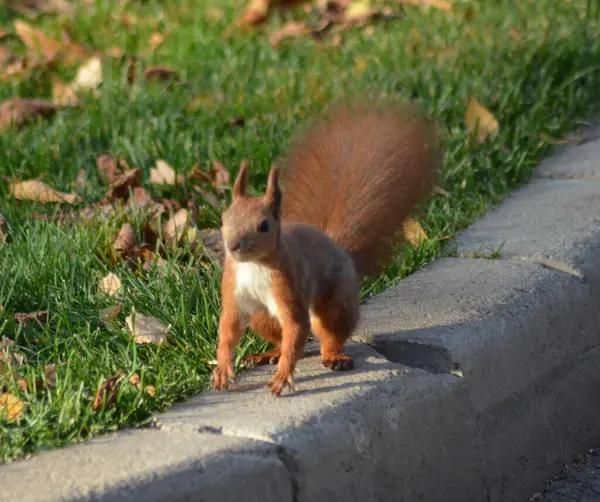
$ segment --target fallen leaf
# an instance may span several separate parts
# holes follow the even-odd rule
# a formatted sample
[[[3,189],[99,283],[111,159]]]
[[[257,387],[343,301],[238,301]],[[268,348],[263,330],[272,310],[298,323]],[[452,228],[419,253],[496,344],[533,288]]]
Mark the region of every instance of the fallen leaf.
[[[45,100],[37,99],[29,99],[13,98],[3,102],[0,106],[0,132],[12,125],[19,126],[38,117],[48,117],[54,114],[60,107],[53,103]]]
[[[109,329],[114,329],[116,326],[116,321],[117,317],[120,312],[120,306],[114,304],[113,306],[99,310],[99,319],[101,323]]]
[[[118,165],[117,159],[109,155],[104,154],[100,156],[96,159],[96,166],[101,178],[110,185],[118,181],[121,174],[121,171]]]
[[[149,193],[142,187],[135,187],[133,190],[133,201],[135,205],[141,208],[145,207],[150,204],[153,200]]]
[[[157,32],[156,32],[151,35],[151,36],[149,40],[149,45],[152,52],[154,52],[157,48],[157,47],[163,43],[165,39],[165,35],[161,33]]]
[[[403,224],[403,236],[411,245],[415,247],[419,247],[422,242],[430,240],[422,227],[419,221],[413,218],[407,218]]]
[[[177,71],[169,67],[163,66],[155,66],[149,68],[144,71],[144,76],[145,80],[149,81],[156,80],[164,81],[171,80],[178,80],[179,78]]]
[[[135,373],[130,377],[129,381],[131,384],[139,390],[141,389],[141,380],[138,374],[136,373]]]
[[[120,292],[122,284],[118,276],[111,272],[106,276],[99,281],[98,291],[106,295],[111,296],[116,296]]]
[[[28,326],[31,321],[36,320],[41,323],[45,323],[47,321],[48,313],[47,309],[42,311],[39,311],[27,313],[14,313],[13,316],[14,321],[20,323],[24,326]]]
[[[93,403],[93,409],[98,412],[103,406],[105,395],[106,397],[106,408],[112,407],[116,401],[117,393],[117,388],[119,381],[123,378],[122,374],[123,374],[122,370],[118,370],[116,374],[110,377],[101,384],[96,393]]]
[[[289,38],[294,38],[305,34],[309,32],[304,22],[290,22],[285,25],[280,29],[273,34],[270,38],[270,43],[274,48],[278,48],[283,40]]]
[[[15,57],[13,53],[7,49],[3,47],[0,47],[0,66],[3,67],[15,59]]]
[[[9,1],[8,4],[9,8],[22,12],[26,10],[36,11],[48,14],[69,14],[73,12],[73,6],[66,0],[18,0],[14,1]]]
[[[168,243],[175,246],[181,239],[191,219],[188,209],[181,209],[164,224],[162,231],[163,235]]]
[[[44,369],[45,375],[46,387],[49,388],[55,388],[56,386],[56,365],[54,364],[50,364],[45,366],[45,371]]]
[[[58,78],[54,77],[53,79],[52,94],[52,99],[53,103],[63,106],[77,106],[79,102],[75,92],[72,87],[65,84]]]
[[[71,86],[74,92],[78,92],[86,90],[92,90],[97,88],[103,80],[103,76],[101,59],[98,57],[92,57],[85,62],[78,70]]]
[[[147,394],[151,397],[154,397],[155,395],[155,387],[152,385],[146,385],[145,390]]]
[[[47,61],[53,60],[62,48],[62,44],[58,41],[51,39],[43,34],[41,31],[37,30],[30,25],[22,21],[18,20],[14,22],[15,31],[22,41],[31,52],[40,53],[44,56]]]
[[[204,249],[211,258],[221,264],[224,262],[224,249],[221,231],[217,229],[204,229],[198,231],[198,235],[201,240]]]
[[[218,189],[225,188],[229,186],[230,182],[230,174],[226,167],[219,161],[215,160],[213,163],[213,167],[210,172],[210,173],[213,178],[213,186]]]
[[[6,221],[1,213],[0,214],[0,245],[6,243],[7,237],[7,233],[5,232],[6,226]],[[0,311],[2,311],[1,308]]]
[[[366,16],[370,14],[371,10],[371,4],[369,0],[364,0],[360,1],[355,1],[349,4],[346,8],[344,12],[346,20],[361,18]]]
[[[114,244],[114,248],[118,255],[123,256],[129,255],[135,246],[136,240],[135,230],[131,224],[125,223],[121,228],[116,239]]]
[[[15,421],[19,419],[25,407],[24,403],[17,397],[12,394],[8,393],[0,394],[0,419],[7,421]]]
[[[479,144],[484,141],[490,136],[497,134],[499,130],[499,123],[493,114],[473,97],[471,97],[469,103],[465,116],[465,120],[469,134],[473,135],[476,134],[476,139]]]
[[[29,391],[29,386],[28,381],[23,378],[19,378],[16,383],[19,387],[21,391],[21,392],[26,393]]]
[[[203,202],[205,202],[215,209],[221,211],[225,208],[225,202],[218,198],[215,194],[204,189],[194,184],[193,189],[201,195]]]
[[[111,184],[107,193],[107,197],[114,198],[127,199],[129,196],[129,189],[132,189],[140,184],[141,173],[139,168],[135,168],[126,171],[119,175],[115,181]]]
[[[233,24],[236,26],[252,27],[258,25],[266,19],[270,8],[271,0],[252,0],[241,18],[240,18]]]
[[[126,317],[126,322],[127,326],[134,338],[136,343],[143,344],[153,344],[160,345],[168,342],[167,334],[171,326],[169,325],[165,325],[160,321],[153,317],[143,315],[132,310],[132,314]]]
[[[161,159],[156,160],[156,167],[150,169],[150,182],[153,184],[161,185],[165,185],[184,184],[184,177],[181,175],[176,175],[175,171],[168,163]]]
[[[434,190],[434,192],[446,198],[450,198],[450,193],[440,187],[435,187]]]
[[[64,202],[73,205],[82,201],[79,195],[60,192],[53,189],[48,185],[38,180],[26,180],[28,181],[14,182],[9,186],[9,193],[18,200],[30,200],[45,203],[56,202],[60,203]]]

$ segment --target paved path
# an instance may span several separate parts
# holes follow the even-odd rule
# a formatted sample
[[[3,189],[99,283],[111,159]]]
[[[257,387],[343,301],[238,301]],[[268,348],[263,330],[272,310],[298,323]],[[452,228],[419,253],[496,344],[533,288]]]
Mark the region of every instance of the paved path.
[[[534,495],[529,502],[596,502],[600,501],[600,452],[596,449],[582,456],[569,466],[558,476],[549,483],[543,491]]]

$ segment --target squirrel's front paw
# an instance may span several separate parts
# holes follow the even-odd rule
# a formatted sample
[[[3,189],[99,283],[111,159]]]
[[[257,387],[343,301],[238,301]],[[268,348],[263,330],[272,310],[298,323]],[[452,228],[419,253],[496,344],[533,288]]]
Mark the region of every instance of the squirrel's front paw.
[[[279,397],[281,394],[285,386],[288,386],[291,392],[294,392],[294,381],[291,372],[284,370],[278,369],[273,378],[268,382],[268,386],[271,390],[274,396]]]
[[[235,381],[235,374],[232,363],[223,367],[222,365],[217,366],[213,372],[211,382],[213,387],[218,391],[223,390],[227,390],[229,386],[229,380]]]

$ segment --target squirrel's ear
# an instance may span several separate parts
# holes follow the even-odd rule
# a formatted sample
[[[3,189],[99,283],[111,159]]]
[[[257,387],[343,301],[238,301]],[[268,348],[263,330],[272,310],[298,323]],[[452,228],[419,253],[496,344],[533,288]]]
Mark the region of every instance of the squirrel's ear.
[[[282,194],[279,183],[279,174],[280,172],[279,167],[275,166],[271,170],[269,174],[268,182],[265,194],[265,198],[266,202],[272,210],[274,215],[276,219],[279,219]]]
[[[233,189],[233,200],[245,196],[247,188],[248,182],[248,167],[247,163],[242,163],[241,167],[234,184]]]

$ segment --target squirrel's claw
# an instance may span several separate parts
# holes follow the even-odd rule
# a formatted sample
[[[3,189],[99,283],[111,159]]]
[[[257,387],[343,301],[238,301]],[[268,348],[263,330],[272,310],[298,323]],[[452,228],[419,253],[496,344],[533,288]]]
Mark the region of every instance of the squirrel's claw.
[[[294,380],[292,374],[286,372],[282,372],[278,370],[272,379],[268,383],[268,387],[271,389],[272,393],[275,397],[279,397],[283,391],[284,387],[288,386],[291,393],[295,392]]]
[[[218,391],[223,390],[228,390],[230,381],[235,383],[235,374],[232,364],[224,368],[219,366],[214,370],[212,375],[211,382],[213,388]]]

